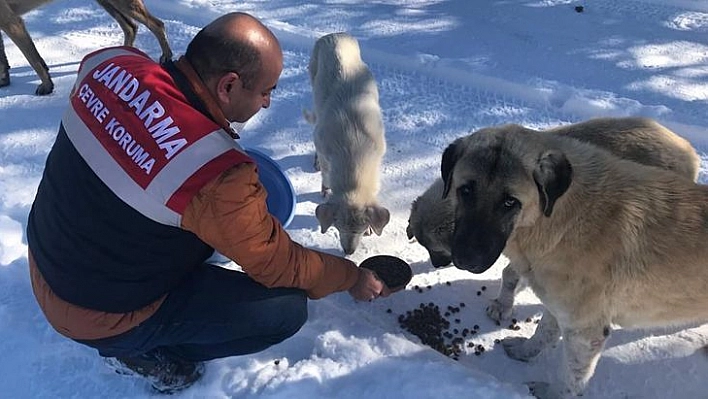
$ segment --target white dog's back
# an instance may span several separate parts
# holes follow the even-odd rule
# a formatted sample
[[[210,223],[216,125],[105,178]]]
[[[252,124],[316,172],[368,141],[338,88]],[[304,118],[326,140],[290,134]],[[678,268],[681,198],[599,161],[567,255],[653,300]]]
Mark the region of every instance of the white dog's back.
[[[357,40],[346,33],[334,33],[321,37],[315,44],[309,66],[309,70],[313,93],[314,115],[305,115],[314,126],[314,142],[323,180],[323,192],[331,189],[331,197],[316,212],[323,231],[332,224],[340,231],[340,240],[346,252],[351,252],[358,243],[358,236],[370,229],[379,234],[389,219],[389,212],[377,204],[377,196],[380,186],[380,168],[386,148],[383,118],[379,102],[379,95],[376,80],[361,56]]]

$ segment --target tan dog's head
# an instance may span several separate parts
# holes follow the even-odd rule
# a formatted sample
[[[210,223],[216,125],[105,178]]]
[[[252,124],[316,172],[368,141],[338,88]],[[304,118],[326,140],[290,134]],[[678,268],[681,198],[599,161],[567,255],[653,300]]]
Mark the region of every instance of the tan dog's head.
[[[517,227],[532,225],[538,218],[551,216],[557,200],[566,192],[572,181],[572,167],[563,153],[548,146],[541,136],[530,130],[517,125],[506,125],[498,127],[484,129],[457,140],[447,147],[442,158],[441,171],[444,184],[443,197],[451,200],[454,206],[455,226],[452,241],[452,258],[456,267],[476,273],[482,273],[492,266],[504,250],[508,239]]]
[[[454,225],[454,210],[450,201],[442,198],[444,188],[442,179],[437,179],[424,193],[413,201],[406,231],[409,240],[415,238],[418,243],[425,247],[429,254],[432,265],[437,268],[447,266],[452,262],[451,247]]]
[[[317,206],[315,213],[320,224],[322,233],[326,232],[330,226],[334,226],[339,232],[341,245],[343,250],[346,254],[353,254],[360,242],[362,235],[369,235],[373,232],[380,236],[384,228],[388,223],[390,219],[390,214],[387,209],[378,205],[370,205],[361,207],[341,202],[328,202]]]

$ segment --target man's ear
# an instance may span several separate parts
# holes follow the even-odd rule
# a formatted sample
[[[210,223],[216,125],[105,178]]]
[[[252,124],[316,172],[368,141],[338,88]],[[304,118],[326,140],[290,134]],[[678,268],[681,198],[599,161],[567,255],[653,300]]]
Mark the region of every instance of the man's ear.
[[[538,189],[539,197],[539,203],[543,214],[547,217],[551,216],[555,203],[567,190],[572,182],[573,172],[572,166],[566,157],[562,152],[555,150],[550,150],[543,152],[537,161],[536,169],[533,172],[533,177]]]
[[[241,85],[240,76],[235,72],[228,72],[219,77],[216,83],[215,92],[217,99],[222,103],[227,104],[231,102],[231,91],[235,89]]]

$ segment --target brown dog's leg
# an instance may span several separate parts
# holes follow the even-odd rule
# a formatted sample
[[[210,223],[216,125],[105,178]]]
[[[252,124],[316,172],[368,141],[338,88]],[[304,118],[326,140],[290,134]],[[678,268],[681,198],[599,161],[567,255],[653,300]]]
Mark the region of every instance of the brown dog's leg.
[[[102,0],[96,0],[98,4],[104,8],[108,14],[112,16],[116,20],[123,31],[124,35],[124,46],[133,46],[137,32],[138,28],[137,24],[130,19],[125,17],[123,14],[112,6],[110,1]]]
[[[37,50],[24,24],[23,20],[12,11],[6,2],[0,0],[0,27],[10,38],[21,51],[37,74],[41,78],[41,83],[34,92],[38,95],[44,95],[49,94],[54,90],[54,85],[50,77],[47,65]],[[3,45],[2,57],[4,62],[7,63]],[[9,84],[9,75],[6,82]]]
[[[5,52],[3,40],[1,32],[0,34],[0,87],[8,86],[10,83],[10,79],[9,72],[10,66]]]
[[[520,277],[513,264],[511,264],[506,266],[503,270],[500,290],[498,296],[490,302],[486,310],[487,315],[493,320],[499,324],[511,316],[514,303],[515,295],[519,283]]]
[[[162,54],[160,58],[160,62],[169,61],[172,57],[172,51],[168,42],[163,22],[149,13],[142,0],[97,0],[108,12],[109,8],[105,5],[107,4],[126,19],[136,20],[144,25],[151,31],[158,41],[162,50]],[[120,19],[116,18],[120,25]]]

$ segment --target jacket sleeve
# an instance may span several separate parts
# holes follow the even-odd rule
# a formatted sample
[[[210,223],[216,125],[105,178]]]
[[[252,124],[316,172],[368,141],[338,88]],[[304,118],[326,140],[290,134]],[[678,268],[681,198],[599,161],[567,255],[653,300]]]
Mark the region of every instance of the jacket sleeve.
[[[182,227],[192,232],[209,245],[236,262],[253,279],[268,287],[297,287],[305,290],[310,298],[317,299],[332,293],[349,289],[356,283],[359,271],[354,263],[344,258],[306,248],[291,240],[279,222],[267,210],[265,189],[259,182],[255,164],[245,163],[229,169],[204,186],[189,203],[182,217]]]

